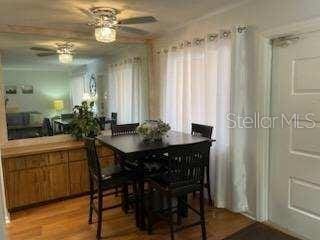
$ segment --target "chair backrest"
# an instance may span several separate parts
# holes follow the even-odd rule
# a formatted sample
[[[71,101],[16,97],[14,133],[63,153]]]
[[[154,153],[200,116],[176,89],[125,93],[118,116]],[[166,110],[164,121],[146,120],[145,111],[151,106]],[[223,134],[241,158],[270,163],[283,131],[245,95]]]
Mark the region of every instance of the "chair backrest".
[[[43,121],[43,125],[42,123],[43,129],[43,135],[46,136],[53,136],[53,129],[49,118],[44,118]]]
[[[197,136],[199,136],[209,138],[211,139],[212,137],[213,128],[212,126],[204,125],[193,123],[192,122],[192,127],[191,134]]]
[[[135,134],[137,133],[136,130],[139,125],[139,123],[134,123],[130,124],[114,125],[111,126],[112,137],[113,136],[126,135]]]
[[[61,119],[70,119],[74,118],[74,114],[72,113],[67,113],[65,114],[61,114]]]
[[[102,116],[101,117],[97,117],[96,119],[99,124],[101,130],[105,130],[105,127],[106,117]]]
[[[97,180],[101,180],[101,168],[97,152],[94,138],[84,137],[84,139],[87,155],[87,159],[88,167],[90,174],[91,177],[95,177]]]
[[[112,112],[111,115],[111,121],[112,125],[116,125],[117,123],[117,113],[116,112]]]
[[[170,183],[173,185],[196,184],[203,184],[205,164],[207,160],[210,146],[210,142],[205,143],[200,143],[184,145],[170,147],[168,152],[169,166],[168,170],[170,179]]]

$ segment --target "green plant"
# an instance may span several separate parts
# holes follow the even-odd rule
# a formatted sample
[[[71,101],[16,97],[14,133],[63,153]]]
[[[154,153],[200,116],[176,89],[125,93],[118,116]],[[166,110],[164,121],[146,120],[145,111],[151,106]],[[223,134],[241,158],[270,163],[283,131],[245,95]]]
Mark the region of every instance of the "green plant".
[[[89,103],[87,101],[83,101],[81,105],[77,105],[73,108],[74,118],[72,122],[71,133],[77,140],[82,139],[83,136],[95,136],[99,134],[100,132],[100,126],[98,121],[94,116],[94,114],[92,110],[94,105],[94,101]]]

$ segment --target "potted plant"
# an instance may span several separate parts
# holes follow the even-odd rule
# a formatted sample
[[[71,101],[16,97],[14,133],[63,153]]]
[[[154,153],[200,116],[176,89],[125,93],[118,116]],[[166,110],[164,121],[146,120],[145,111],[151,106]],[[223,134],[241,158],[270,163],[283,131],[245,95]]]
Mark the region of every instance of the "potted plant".
[[[164,121],[158,120],[149,120],[140,125],[137,129],[138,134],[142,137],[144,141],[151,142],[161,141],[163,136],[170,130],[170,128],[169,124],[162,122]]]
[[[83,136],[88,136],[92,137],[97,136],[100,132],[100,126],[98,121],[94,116],[93,110],[94,104],[94,102],[91,102],[83,101],[81,105],[76,105],[73,109],[74,114],[74,118],[71,125],[71,134],[78,140],[82,139]]]

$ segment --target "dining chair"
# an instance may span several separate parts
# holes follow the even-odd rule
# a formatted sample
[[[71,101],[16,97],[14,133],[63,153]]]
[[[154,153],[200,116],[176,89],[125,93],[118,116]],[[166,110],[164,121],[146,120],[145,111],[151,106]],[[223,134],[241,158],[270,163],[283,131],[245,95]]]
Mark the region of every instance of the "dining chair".
[[[84,139],[87,153],[87,157],[89,173],[90,192],[89,211],[89,224],[92,224],[92,219],[93,211],[97,214],[98,218],[97,226],[96,239],[101,239],[102,221],[102,212],[108,210],[125,205],[128,205],[129,198],[127,189],[126,187],[129,181],[134,181],[135,177],[135,173],[130,171],[126,170],[119,165],[110,165],[105,168],[101,168],[97,152],[94,138],[85,137]],[[124,195],[122,203],[107,207],[103,207],[103,198],[112,195],[116,192],[111,192],[103,193],[106,191],[115,189],[116,188],[122,188],[123,195]],[[136,192],[135,186],[133,189],[134,193]]]
[[[131,134],[136,134],[137,132],[136,130],[139,125],[139,123],[130,123],[130,124],[112,125],[111,126],[111,130],[112,136],[126,135]]]
[[[164,161],[165,156],[161,155],[162,156],[148,156],[148,159],[147,159],[143,162],[146,175],[155,174],[153,173],[158,173],[162,167],[162,164],[159,164],[159,162]],[[116,136],[133,134],[137,134],[136,130],[139,125],[139,123],[130,123],[132,124],[112,125],[111,128],[112,136]]]
[[[74,118],[74,113],[64,113],[66,114],[61,114],[61,119],[70,119]]]
[[[43,136],[53,136],[53,129],[49,118],[44,118],[43,121],[42,125],[43,131]]]
[[[211,139],[212,137],[213,127],[211,126],[192,123],[191,126],[191,134],[197,136],[205,137]],[[210,206],[214,207],[214,202],[211,195],[210,178],[210,154],[208,154],[208,158],[206,162],[205,163],[206,178],[206,182],[204,185],[204,186],[207,190],[209,201]],[[193,194],[195,197],[195,192]]]
[[[116,112],[112,112],[111,115],[111,125],[116,125],[117,123],[117,113]]]
[[[96,119],[99,125],[100,129],[101,130],[105,130],[106,117],[102,116],[101,117],[97,117]]]
[[[111,124],[111,132],[112,136],[118,136],[132,134],[137,134],[136,129],[139,125],[139,123],[133,123],[129,124],[120,124],[122,125]],[[120,160],[121,162],[121,157],[116,153],[115,154],[115,163],[119,163]],[[118,193],[118,189],[116,187],[116,191],[115,194],[117,197]],[[128,165],[132,164],[136,165],[136,164],[132,162]]]
[[[197,144],[192,144],[176,146],[169,148],[168,153],[168,171],[160,175],[150,178],[149,183],[148,212],[147,217],[148,221],[148,233],[151,234],[153,229],[154,220],[156,216],[166,220],[170,227],[171,240],[174,240],[174,232],[198,225],[201,225],[202,233],[202,239],[206,240],[206,232],[204,210],[204,196],[203,192],[204,186],[204,169],[210,143],[195,143]],[[200,220],[188,225],[175,228],[174,225],[173,214],[177,212],[178,224],[179,226],[181,222],[181,215],[179,212],[179,203],[182,203],[190,209],[200,216]],[[200,191],[200,210],[197,210],[188,204],[188,202],[183,200],[184,196],[195,191]],[[155,191],[167,200],[167,207],[165,211],[161,210],[155,210],[152,203],[155,202],[154,195]],[[179,198],[177,206],[173,206],[172,201]]]
[[[115,161],[116,163],[120,161],[125,162],[127,167],[133,171],[135,171],[139,173],[139,179],[146,183],[149,181],[149,177],[152,176],[156,175],[161,174],[162,170],[164,166],[165,160],[166,157],[162,155],[161,156],[157,155],[145,156],[143,160],[135,159],[130,159],[130,161],[125,160],[120,158],[122,157],[115,153]],[[111,124],[111,128],[112,136],[119,136],[137,134],[137,130],[136,130],[139,125],[139,123],[130,123],[132,124],[112,125]],[[143,170],[142,172],[139,166],[139,161],[141,161],[143,166]],[[115,193],[117,197],[118,191],[117,187]],[[144,213],[141,214],[144,215]]]

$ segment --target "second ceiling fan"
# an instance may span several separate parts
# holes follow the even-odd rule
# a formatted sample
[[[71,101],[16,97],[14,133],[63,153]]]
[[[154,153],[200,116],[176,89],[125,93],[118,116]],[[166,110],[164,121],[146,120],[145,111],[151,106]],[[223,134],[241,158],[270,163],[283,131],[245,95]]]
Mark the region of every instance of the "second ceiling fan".
[[[97,8],[92,8],[88,11],[83,9],[79,9],[88,16],[94,20],[88,23],[89,26],[93,26],[95,29],[95,37],[97,41],[106,43],[116,41],[116,30],[119,29],[127,32],[136,34],[141,35],[146,35],[149,33],[143,30],[127,26],[126,25],[134,24],[138,24],[158,22],[156,18],[152,16],[136,17],[132,18],[119,20],[116,16],[120,13],[117,9],[105,7],[95,7]]]

